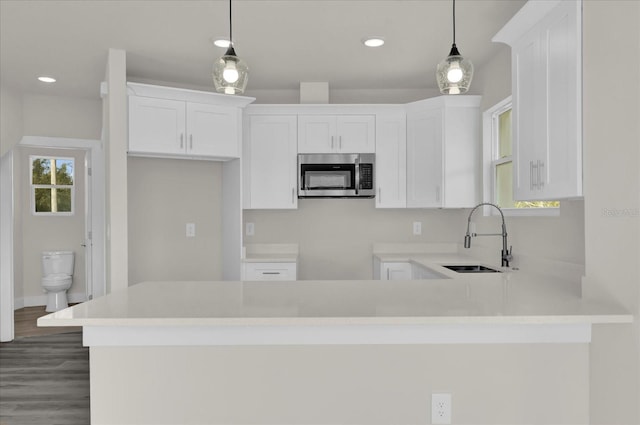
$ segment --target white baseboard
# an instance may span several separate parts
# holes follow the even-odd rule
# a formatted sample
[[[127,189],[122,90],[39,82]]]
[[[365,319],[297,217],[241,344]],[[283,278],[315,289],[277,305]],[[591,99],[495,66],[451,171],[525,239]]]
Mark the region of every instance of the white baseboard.
[[[47,302],[47,294],[32,296],[28,296],[20,298],[16,298],[14,301],[14,310],[26,307],[41,306],[46,306]],[[82,293],[67,293],[68,303],[79,303],[87,301],[86,294]]]

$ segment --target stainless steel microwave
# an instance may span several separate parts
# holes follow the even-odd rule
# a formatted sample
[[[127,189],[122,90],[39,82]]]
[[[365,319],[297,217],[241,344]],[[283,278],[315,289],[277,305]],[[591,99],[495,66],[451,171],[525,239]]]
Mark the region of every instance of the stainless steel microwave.
[[[364,154],[298,154],[298,198],[320,197],[334,198],[347,198],[360,197],[373,198],[375,194],[374,170],[375,154],[368,153]]]

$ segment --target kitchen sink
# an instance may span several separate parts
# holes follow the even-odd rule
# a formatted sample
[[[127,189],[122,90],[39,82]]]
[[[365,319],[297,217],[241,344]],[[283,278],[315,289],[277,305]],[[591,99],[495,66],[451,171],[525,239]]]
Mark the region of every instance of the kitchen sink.
[[[480,265],[444,265],[443,267],[459,273],[500,273],[500,271],[487,267]]]

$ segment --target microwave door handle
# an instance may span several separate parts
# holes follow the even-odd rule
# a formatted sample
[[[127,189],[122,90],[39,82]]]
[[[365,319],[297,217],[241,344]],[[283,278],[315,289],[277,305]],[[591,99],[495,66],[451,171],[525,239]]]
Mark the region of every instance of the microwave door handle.
[[[360,185],[360,166],[359,159],[356,159],[355,164],[355,193],[357,196],[359,191]]]

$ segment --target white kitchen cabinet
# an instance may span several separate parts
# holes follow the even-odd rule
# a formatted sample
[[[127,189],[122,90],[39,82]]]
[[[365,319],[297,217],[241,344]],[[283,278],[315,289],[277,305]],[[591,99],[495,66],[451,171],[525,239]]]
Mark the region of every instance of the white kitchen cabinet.
[[[253,115],[247,114],[244,121],[243,158],[244,188],[244,209],[297,209],[297,117],[293,115]]]
[[[448,277],[426,267],[424,267],[414,263],[411,263],[411,274],[413,280],[436,279],[447,279]]]
[[[406,115],[403,109],[376,114],[376,163],[375,167],[376,177],[376,200],[375,204],[377,208],[406,208],[407,159],[406,152]]]
[[[298,153],[375,153],[375,115],[298,115]]]
[[[383,280],[412,280],[412,270],[410,262],[386,262],[374,261],[374,279]]]
[[[479,198],[479,159],[481,142],[480,119],[480,96],[443,96],[406,104],[407,138],[407,196],[406,203],[408,208],[466,208],[475,206]]]
[[[249,263],[244,263],[243,274],[243,280],[248,281],[293,281],[297,280],[297,264],[293,262],[251,262]]]
[[[219,94],[133,83],[129,83],[129,153],[133,155],[151,156],[229,159],[240,157],[240,138],[241,108],[251,102],[252,98],[233,98]]]
[[[545,200],[582,197],[582,79],[581,2],[574,0],[562,0],[553,2],[528,2],[492,40],[510,45],[512,49],[512,62],[514,189],[514,200]]]

